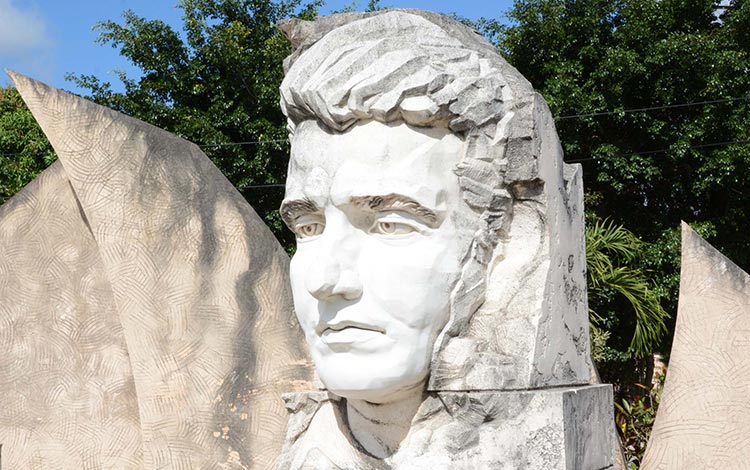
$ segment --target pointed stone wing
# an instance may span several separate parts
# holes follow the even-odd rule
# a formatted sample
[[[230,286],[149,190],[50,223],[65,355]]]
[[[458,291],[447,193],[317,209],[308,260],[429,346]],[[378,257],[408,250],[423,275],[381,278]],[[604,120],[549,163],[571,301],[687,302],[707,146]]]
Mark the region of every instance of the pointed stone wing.
[[[60,160],[0,209],[0,440],[3,462],[8,468],[273,468],[283,440],[287,415],[279,393],[308,388],[313,370],[294,316],[288,282],[288,257],[263,222],[197,146],[157,128],[12,72],[16,86],[51,142]]]
[[[683,223],[682,230],[682,259],[678,313],[668,372],[654,427],[641,468],[645,470],[690,470],[697,469],[736,470],[750,468],[750,437],[748,430],[750,411],[748,400],[750,393],[750,277]]]

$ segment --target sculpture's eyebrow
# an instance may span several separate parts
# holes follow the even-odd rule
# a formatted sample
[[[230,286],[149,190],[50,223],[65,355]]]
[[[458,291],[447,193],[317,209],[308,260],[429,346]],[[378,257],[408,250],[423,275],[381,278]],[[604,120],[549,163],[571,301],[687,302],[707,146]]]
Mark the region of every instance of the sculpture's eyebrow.
[[[356,206],[364,207],[376,212],[395,211],[407,212],[423,221],[432,228],[438,227],[440,221],[436,212],[424,206],[408,196],[392,193],[391,194],[380,196],[357,196],[351,198],[351,203]]]
[[[283,221],[292,231],[297,218],[307,214],[322,212],[317,204],[309,199],[305,198],[301,199],[283,201],[279,211]]]

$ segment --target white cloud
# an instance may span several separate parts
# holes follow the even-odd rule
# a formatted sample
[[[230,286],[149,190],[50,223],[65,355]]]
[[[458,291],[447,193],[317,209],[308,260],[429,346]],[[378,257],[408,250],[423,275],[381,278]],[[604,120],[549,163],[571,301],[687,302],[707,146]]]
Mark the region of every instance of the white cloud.
[[[0,0],[0,55],[22,58],[28,54],[49,47],[51,42],[45,18],[34,10],[13,5],[13,0]]]

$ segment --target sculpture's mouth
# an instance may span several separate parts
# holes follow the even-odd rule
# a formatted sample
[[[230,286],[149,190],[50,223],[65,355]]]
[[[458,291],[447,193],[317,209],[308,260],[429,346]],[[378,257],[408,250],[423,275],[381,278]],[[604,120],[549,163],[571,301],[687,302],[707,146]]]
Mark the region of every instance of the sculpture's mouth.
[[[325,325],[321,335],[327,332],[340,332],[353,329],[360,330],[369,331],[378,333],[385,334],[385,330],[381,328],[374,326],[358,322],[345,320],[340,322],[330,323]]]
[[[353,347],[360,347],[367,343],[378,344],[380,340],[386,338],[384,329],[367,324],[351,321],[342,321],[324,325],[323,331],[319,335],[322,342],[337,351],[346,351]]]
[[[379,331],[354,327],[347,327],[340,330],[327,329],[320,335],[320,341],[334,352],[348,352],[353,349],[364,350],[380,349],[387,337]]]

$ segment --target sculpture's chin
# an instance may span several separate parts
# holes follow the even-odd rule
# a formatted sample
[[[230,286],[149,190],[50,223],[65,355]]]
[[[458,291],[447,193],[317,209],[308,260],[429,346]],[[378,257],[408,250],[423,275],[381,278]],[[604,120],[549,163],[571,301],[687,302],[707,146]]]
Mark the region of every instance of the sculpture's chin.
[[[351,400],[362,400],[370,403],[381,404],[391,403],[399,401],[416,394],[421,394],[425,387],[426,379],[421,382],[407,387],[400,387],[395,389],[373,390],[350,389],[344,390],[334,390],[329,388],[329,391],[338,396]]]
[[[361,400],[381,404],[395,402],[417,393],[421,394],[425,387],[428,374],[427,369],[418,373],[410,371],[401,375],[395,375],[391,374],[378,376],[374,370],[370,369],[350,370],[343,373],[326,374],[327,371],[318,369],[321,380],[329,391],[334,394],[350,400]]]

